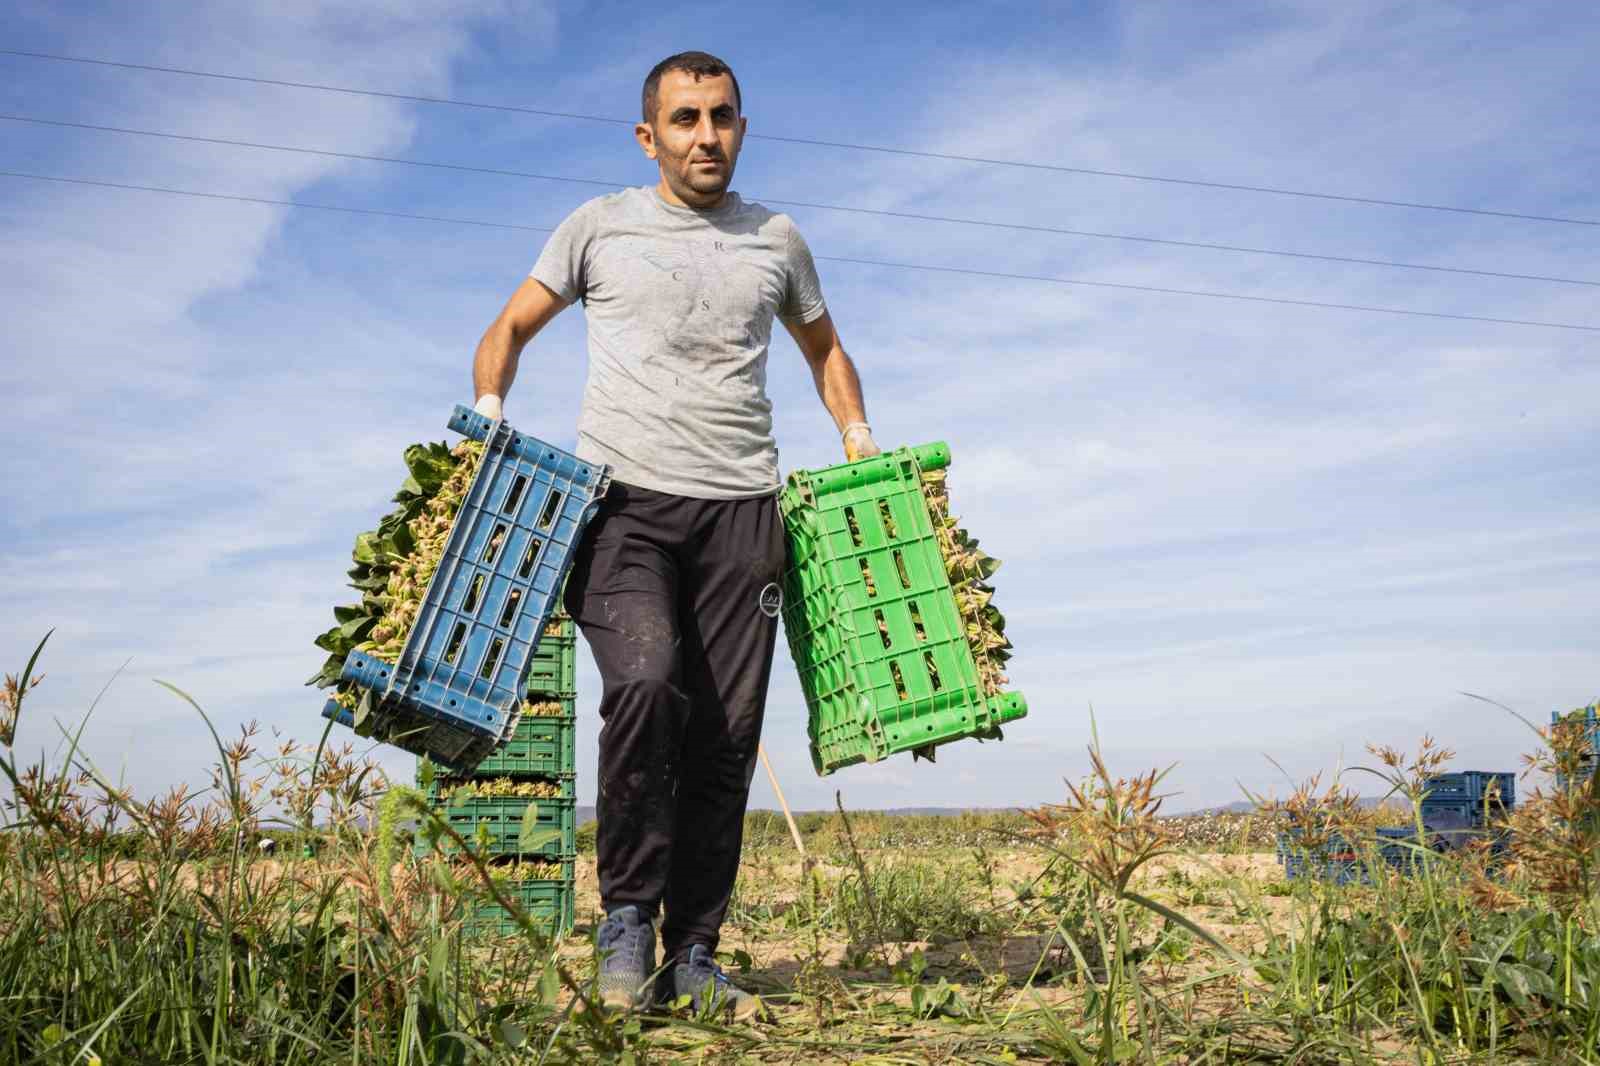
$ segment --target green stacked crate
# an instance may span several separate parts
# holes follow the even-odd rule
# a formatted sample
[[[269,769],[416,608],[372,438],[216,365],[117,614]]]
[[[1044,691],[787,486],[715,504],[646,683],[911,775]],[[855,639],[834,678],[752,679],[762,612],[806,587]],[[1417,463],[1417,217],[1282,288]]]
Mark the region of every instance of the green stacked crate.
[[[504,877],[499,888],[537,920],[558,931],[572,928],[575,909],[575,714],[576,634],[571,618],[558,612],[547,628],[535,652],[523,714],[512,736],[466,775],[436,778],[427,790],[429,800],[457,833]],[[481,933],[515,933],[517,924],[497,902],[478,901],[467,918],[468,927]],[[454,855],[461,849],[446,839],[439,844],[445,855]],[[426,853],[426,845],[418,841],[418,854]]]

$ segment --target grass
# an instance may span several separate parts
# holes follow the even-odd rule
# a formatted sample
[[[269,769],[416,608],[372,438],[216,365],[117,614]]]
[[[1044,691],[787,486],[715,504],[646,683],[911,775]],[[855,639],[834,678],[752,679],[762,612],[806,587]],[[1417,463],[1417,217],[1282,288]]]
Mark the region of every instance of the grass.
[[[218,744],[211,788],[139,799],[107,782],[70,741],[58,764],[21,765],[9,747],[37,667],[38,653],[0,701],[0,770],[9,785],[0,848],[0,1058],[7,1063],[203,1063],[874,1062],[879,1063],[1594,1062],[1600,1034],[1600,793],[1576,771],[1582,741],[1574,731],[1548,730],[1532,768],[1578,783],[1527,797],[1510,818],[1510,852],[1415,853],[1417,872],[1404,877],[1381,862],[1373,829],[1393,813],[1366,809],[1342,783],[1307,782],[1264,814],[1162,818],[1162,771],[1122,778],[1100,763],[1055,806],[944,818],[837,812],[804,815],[805,864],[780,820],[759,812],[747,819],[745,854],[722,945],[725,965],[769,1004],[768,1018],[746,1026],[681,1013],[623,1017],[593,1008],[590,933],[596,905],[592,856],[579,859],[579,930],[555,942],[529,920],[518,935],[477,939],[462,932],[462,909],[504,894],[486,867],[412,858],[399,827],[412,821],[433,842],[451,834],[413,790],[393,787],[341,745],[264,744],[251,728]],[[1269,851],[1272,828],[1288,822],[1308,850],[1335,834],[1378,871],[1367,885],[1284,880]],[[1414,755],[1374,748],[1372,770],[1398,798],[1414,802],[1448,754],[1425,742]],[[256,847],[263,835],[282,842],[271,858]]]

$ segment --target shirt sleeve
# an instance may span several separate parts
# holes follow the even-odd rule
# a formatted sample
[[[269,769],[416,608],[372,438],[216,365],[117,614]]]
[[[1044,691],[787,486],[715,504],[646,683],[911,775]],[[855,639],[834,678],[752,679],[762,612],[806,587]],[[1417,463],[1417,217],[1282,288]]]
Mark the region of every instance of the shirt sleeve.
[[[780,318],[801,323],[809,323],[821,317],[827,310],[812,254],[806,242],[791,221],[787,235],[786,274],[786,292],[779,312]]]
[[[570,304],[585,297],[588,289],[588,260],[596,229],[594,213],[586,203],[568,216],[550,236],[529,276],[543,284],[564,301]]]

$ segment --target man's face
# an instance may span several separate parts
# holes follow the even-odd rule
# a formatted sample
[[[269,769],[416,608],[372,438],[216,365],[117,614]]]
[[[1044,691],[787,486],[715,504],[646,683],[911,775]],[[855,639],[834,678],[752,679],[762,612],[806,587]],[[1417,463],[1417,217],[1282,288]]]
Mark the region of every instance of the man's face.
[[[731,181],[745,130],[745,120],[739,115],[733,81],[728,75],[698,78],[686,71],[667,71],[660,79],[654,118],[650,123],[636,126],[636,136],[646,155],[658,162],[663,180],[674,195],[685,204],[695,207],[713,207],[721,200]]]

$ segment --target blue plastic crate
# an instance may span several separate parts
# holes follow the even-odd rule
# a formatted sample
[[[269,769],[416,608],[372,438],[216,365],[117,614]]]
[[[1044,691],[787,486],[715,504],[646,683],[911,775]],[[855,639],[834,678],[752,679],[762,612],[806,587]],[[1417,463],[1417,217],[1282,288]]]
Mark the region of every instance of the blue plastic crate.
[[[1294,828],[1279,831],[1276,842],[1276,856],[1288,880],[1312,879],[1332,882],[1337,884],[1366,883],[1369,879],[1361,856],[1355,847],[1345,841],[1338,832],[1329,832],[1326,837],[1314,846],[1307,846],[1301,842],[1303,834]]]
[[[361,651],[349,654],[341,678],[371,691],[376,700],[368,722],[344,713],[330,701],[323,714],[453,769],[468,770],[513,734],[527,686],[534,651],[557,604],[575,547],[609,485],[610,471],[461,406],[456,407],[447,426],[486,447],[398,662],[392,665]]]
[[[1597,766],[1600,762],[1600,757],[1591,755],[1584,758],[1577,768],[1577,776],[1575,781],[1564,774],[1557,773],[1556,778],[1556,786],[1558,790],[1565,791],[1572,785],[1584,786],[1591,782],[1596,772]]]
[[[1488,824],[1502,820],[1509,807],[1483,801],[1441,800],[1428,797],[1423,800],[1420,809],[1423,822],[1429,829],[1442,828],[1481,828]]]
[[[1416,828],[1412,826],[1380,827],[1375,830],[1379,853],[1387,865],[1395,869],[1408,872],[1420,865],[1421,859]],[[1424,835],[1422,846],[1428,846],[1428,837]]]
[[[1582,727],[1587,735],[1588,751],[1591,755],[1600,755],[1600,702],[1568,712],[1552,712],[1551,717],[1552,726],[1567,721],[1574,722]]]
[[[1287,880],[1311,879],[1329,881],[1338,884],[1367,883],[1370,879],[1364,864],[1360,859],[1324,859],[1308,858],[1302,855],[1288,854],[1281,858]]]
[[[1509,809],[1515,807],[1515,772],[1455,771],[1433,775],[1426,783],[1425,807],[1432,803],[1446,803],[1463,802],[1481,805],[1491,787],[1497,788],[1499,806]]]

